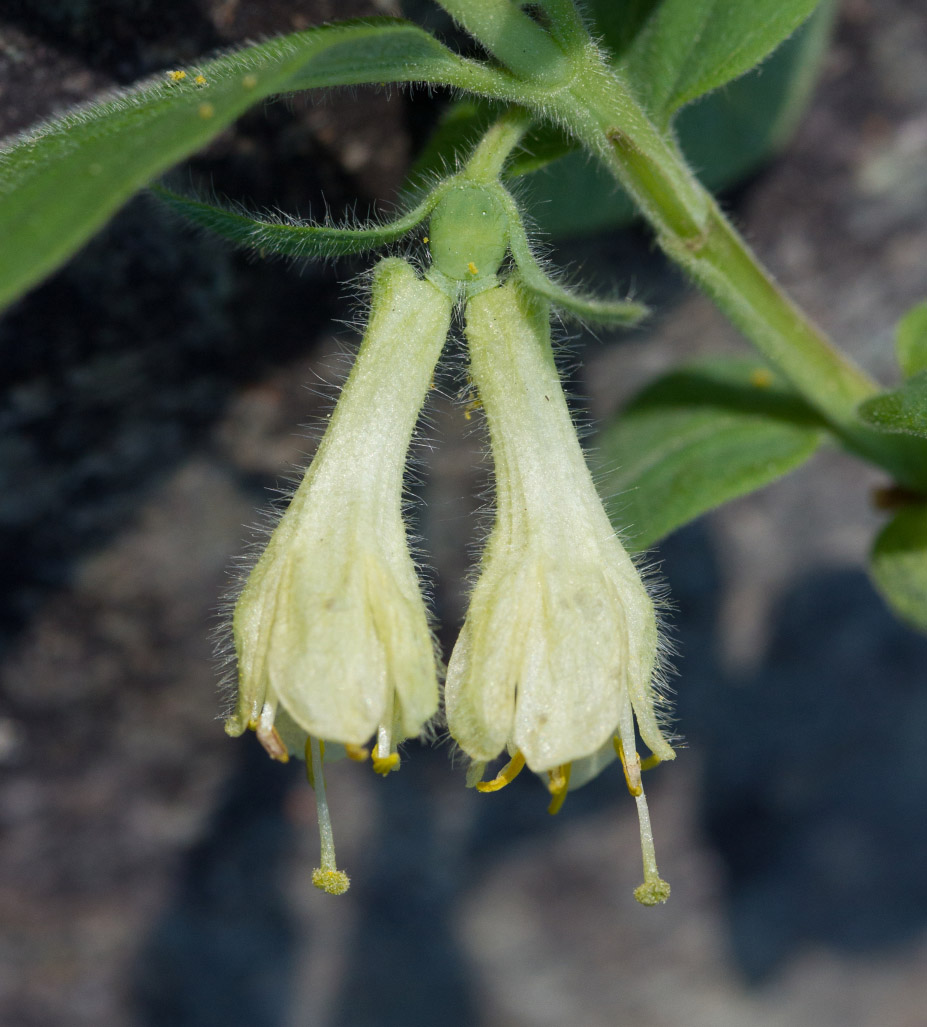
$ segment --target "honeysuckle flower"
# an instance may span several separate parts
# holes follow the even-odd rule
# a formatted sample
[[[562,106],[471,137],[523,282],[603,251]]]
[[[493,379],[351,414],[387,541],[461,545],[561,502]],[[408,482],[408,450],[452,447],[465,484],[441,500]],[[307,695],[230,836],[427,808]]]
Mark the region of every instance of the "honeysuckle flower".
[[[438,699],[434,646],[401,512],[405,455],[449,325],[452,301],[400,259],[381,260],[374,275],[369,325],[352,370],[313,461],[245,585],[234,611],[233,630],[239,670],[238,702],[225,727],[234,736],[251,727],[274,759],[286,760],[291,752],[304,752],[316,791],[323,847],[322,865],[312,880],[327,891],[340,892],[347,888],[347,877],[336,868],[321,771],[325,742],[343,743],[350,755],[365,759],[364,745],[373,737],[374,768],[383,774],[398,765],[397,742],[418,735],[437,709]]]
[[[594,487],[562,391],[551,348],[548,305],[511,280],[504,287],[484,292],[469,301],[465,314],[471,376],[486,413],[495,468],[497,513],[464,625],[448,666],[445,699],[449,732],[473,762],[474,777],[482,776],[484,765],[506,751],[513,758],[494,781],[482,783],[481,790],[494,790],[506,783],[525,765],[548,779],[555,813],[565,797],[574,763],[587,780],[591,769],[604,764],[602,752],[615,745],[640,814],[645,881],[634,894],[646,905],[665,900],[670,890],[657,873],[648,813],[640,781],[641,763],[635,747],[635,727],[657,761],[675,756],[660,730],[654,675],[659,648],[654,606],[635,566],[617,538]]]

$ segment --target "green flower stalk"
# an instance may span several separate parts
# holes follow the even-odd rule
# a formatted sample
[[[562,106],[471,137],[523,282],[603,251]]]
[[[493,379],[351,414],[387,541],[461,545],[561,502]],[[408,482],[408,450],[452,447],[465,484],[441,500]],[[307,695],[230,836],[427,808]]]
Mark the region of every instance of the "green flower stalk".
[[[635,726],[657,761],[675,758],[663,735],[656,711],[659,697],[653,683],[659,649],[655,609],[639,574],[613,530],[594,487],[563,394],[550,343],[549,305],[511,280],[503,287],[481,293],[467,303],[466,325],[471,375],[486,414],[495,466],[497,513],[464,626],[449,662],[445,698],[449,732],[474,763],[474,777],[481,776],[485,765],[507,750],[512,759],[495,780],[479,784],[487,792],[506,784],[524,765],[547,778],[553,797],[551,812],[557,812],[570,785],[571,768],[578,760],[603,767],[602,751],[613,748],[621,758],[630,792],[638,799],[646,881],[634,894],[647,905],[667,899],[670,889],[658,876],[635,742]],[[580,763],[575,785],[589,779],[589,768]]]
[[[337,893],[347,888],[347,877],[336,869],[321,774],[323,742],[341,742],[354,758],[367,758],[363,747],[373,738],[374,769],[384,774],[398,765],[397,743],[420,734],[437,709],[438,697],[434,646],[402,517],[402,489],[407,450],[449,326],[452,302],[401,259],[385,259],[375,269],[369,325],[356,360],[315,457],[234,607],[233,631],[239,670],[238,702],[225,727],[234,736],[251,727],[272,757],[285,761],[291,753],[305,754],[316,793],[323,844],[323,865],[313,878],[318,886]]]

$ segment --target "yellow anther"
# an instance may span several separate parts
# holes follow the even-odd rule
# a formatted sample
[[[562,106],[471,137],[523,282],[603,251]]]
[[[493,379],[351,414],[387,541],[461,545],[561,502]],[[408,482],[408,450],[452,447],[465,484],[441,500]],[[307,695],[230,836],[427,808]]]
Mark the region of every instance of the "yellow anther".
[[[770,371],[765,368],[757,368],[751,372],[749,378],[750,384],[757,388],[763,389],[768,388],[773,384],[773,377]]]
[[[315,887],[331,895],[342,895],[349,889],[350,883],[349,877],[344,871],[315,868],[312,873],[312,882]]]
[[[624,748],[620,736],[614,736],[613,743],[617,754],[621,761],[628,790],[632,796],[636,797],[641,795],[643,791],[640,776],[642,764],[638,755],[635,751],[633,757],[633,762],[629,765],[626,759]]]
[[[652,754],[641,761],[641,770],[644,771],[652,769],[661,763],[663,761],[656,755]]]
[[[289,754],[285,744],[276,728],[272,725],[264,727],[257,723],[255,729],[258,740],[270,757],[278,762],[285,763],[289,762]]]
[[[554,770],[548,771],[548,786],[552,799],[548,807],[548,814],[553,815],[558,813],[567,797],[571,770],[571,763],[557,766]]]
[[[198,110],[198,114],[202,119],[207,120],[213,117],[215,113],[215,109],[212,103],[205,102],[199,105]]]
[[[197,74],[193,80],[196,85],[201,86],[206,84],[207,80],[205,76],[201,73]]]
[[[258,83],[258,77],[254,74],[249,73],[243,76],[242,80],[242,85],[247,89],[254,89]]]
[[[399,769],[400,759],[398,752],[394,752],[384,757],[376,756],[373,757],[373,768],[374,772],[384,777],[392,771]]]
[[[167,72],[167,79],[172,82],[179,82],[185,79],[187,73],[183,70],[171,70]]]
[[[470,261],[467,265],[467,269],[470,274],[474,276],[478,275],[478,269],[474,262]]]
[[[365,747],[348,743],[344,746],[347,757],[351,760],[357,762],[362,762],[366,761],[370,754],[370,750]]]
[[[489,781],[476,783],[476,787],[479,792],[485,793],[497,791],[509,784],[521,771],[525,765],[525,758],[519,750],[500,771],[496,777]]]
[[[423,244],[428,244],[430,240],[428,236],[424,236],[422,240]]]

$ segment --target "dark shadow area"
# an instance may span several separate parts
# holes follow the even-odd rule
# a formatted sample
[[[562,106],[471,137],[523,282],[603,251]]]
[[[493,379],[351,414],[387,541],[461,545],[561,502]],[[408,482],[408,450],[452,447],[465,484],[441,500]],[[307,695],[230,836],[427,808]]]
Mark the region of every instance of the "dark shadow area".
[[[162,67],[168,53],[180,60],[189,60],[219,47],[223,41],[200,6],[187,0],[42,0],[10,0],[4,6],[3,19],[49,44],[78,56],[88,67],[104,72],[120,84],[127,84]]]
[[[477,1004],[464,958],[454,932],[456,900],[468,875],[466,852],[447,830],[437,807],[446,791],[449,770],[446,752],[411,745],[400,773],[391,776],[388,787],[376,790],[379,808],[375,820],[384,826],[355,880],[356,898],[361,901],[360,929],[352,946],[332,1024],[338,1027],[424,1027],[435,1022],[437,1011],[445,1027],[470,1027],[479,1022]]]
[[[273,763],[252,739],[239,747],[239,767],[229,782],[207,836],[187,855],[173,902],[166,908],[140,952],[132,989],[139,1022],[147,1027],[228,1027],[234,1023],[255,1027],[277,1027],[285,1022],[290,1003],[294,941],[291,920],[282,890],[281,873],[293,834],[282,812],[283,800],[300,768]]]
[[[190,456],[237,387],[303,351],[330,317],[337,290],[324,270],[300,277],[266,265],[248,266],[247,260],[193,236],[143,197],[134,201],[64,270],[9,311],[0,323],[5,387],[0,398],[0,463],[4,484],[0,500],[0,560],[4,567],[5,586],[0,604],[0,636],[16,633],[49,589],[65,585],[79,556],[130,524],[134,510],[149,488],[176,464]]]
[[[201,443],[235,391],[305,351],[344,303],[338,284],[367,263],[292,268],[234,251],[189,229],[147,195],[136,197],[60,271],[2,313],[0,347],[4,355],[0,409],[0,550],[5,586],[0,603],[0,646],[17,634],[48,592],[67,583],[77,559],[127,525],[148,490]],[[13,120],[0,116],[0,135],[104,89],[109,78],[125,82],[237,40],[292,30],[294,16],[311,25],[333,14],[321,0],[298,0],[209,12],[207,4],[136,4],[118,0],[46,0],[4,6],[0,27],[29,33],[0,53],[0,91]],[[356,202],[360,212],[377,192],[377,173],[388,171],[388,160],[353,175],[344,169],[338,136],[312,121],[313,104],[335,100],[304,97],[261,104],[170,178],[181,189],[214,190],[259,210],[273,208],[304,215],[343,217]],[[346,130],[354,137],[394,129],[398,161],[405,135],[402,106],[369,112],[349,99],[344,109],[358,108]],[[36,92],[61,81],[69,85],[49,110],[41,105],[29,118]],[[345,1],[343,14],[364,13],[363,0]]]
[[[782,600],[767,657],[755,677],[738,681],[697,665],[699,654],[685,638],[685,687],[679,703],[686,732],[705,757],[704,829],[726,863],[731,952],[748,980],[759,983],[773,975],[799,947],[811,943],[851,952],[868,952],[904,943],[927,925],[927,822],[919,813],[927,782],[923,745],[927,725],[927,641],[895,621],[860,572],[830,572],[800,580]]]

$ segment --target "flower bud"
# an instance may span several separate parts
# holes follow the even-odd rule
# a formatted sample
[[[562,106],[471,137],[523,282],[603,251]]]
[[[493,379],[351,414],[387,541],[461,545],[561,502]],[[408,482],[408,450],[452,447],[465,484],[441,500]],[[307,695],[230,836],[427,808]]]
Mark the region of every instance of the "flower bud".
[[[402,260],[386,258],[375,270],[369,325],[356,360],[313,461],[245,585],[234,611],[233,630],[239,670],[238,703],[225,728],[234,736],[251,727],[272,756],[285,761],[290,752],[305,752],[320,804],[320,827],[327,824],[318,740],[344,743],[350,756],[364,752],[359,748],[375,734],[374,769],[386,771],[398,764],[397,742],[419,734],[438,707],[434,646],[401,512],[404,471],[408,446],[450,323],[451,301]],[[316,883],[329,891],[345,890],[332,856],[318,872]]]
[[[418,734],[438,706],[433,644],[401,513],[402,488],[407,449],[448,328],[451,303],[402,260],[386,259],[376,268],[369,327],[316,456],[248,580],[234,611],[234,632],[240,677],[239,704],[227,727],[232,735],[259,723],[263,707],[279,705],[305,733],[322,739],[361,745],[380,727],[396,728],[400,739]]]
[[[497,781],[511,778],[522,760],[532,771],[548,774],[556,812],[568,788],[571,763],[595,757],[615,740],[633,794],[640,795],[640,760],[635,750],[635,727],[658,760],[675,756],[660,730],[653,678],[659,649],[654,606],[633,563],[616,536],[591,480],[568,410],[551,349],[548,306],[511,282],[470,299],[465,315],[471,374],[486,414],[495,468],[497,512],[464,626],[449,662],[446,689],[446,712],[451,735],[476,764],[486,763],[506,750],[515,757]],[[480,790],[494,789],[489,781]]]

